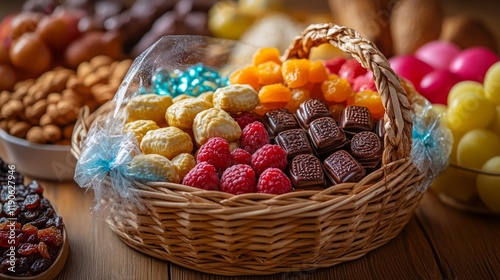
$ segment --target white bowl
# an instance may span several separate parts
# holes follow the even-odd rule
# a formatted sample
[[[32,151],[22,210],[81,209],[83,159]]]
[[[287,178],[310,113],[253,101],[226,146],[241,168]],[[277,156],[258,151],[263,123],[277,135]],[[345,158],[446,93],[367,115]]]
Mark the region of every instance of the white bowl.
[[[42,144],[36,144],[20,138],[15,137],[0,129],[0,157],[6,162],[15,165],[15,170],[21,174],[28,176],[34,179],[39,179],[55,181],[64,181],[73,180],[76,160],[70,151],[71,147],[69,146]]]

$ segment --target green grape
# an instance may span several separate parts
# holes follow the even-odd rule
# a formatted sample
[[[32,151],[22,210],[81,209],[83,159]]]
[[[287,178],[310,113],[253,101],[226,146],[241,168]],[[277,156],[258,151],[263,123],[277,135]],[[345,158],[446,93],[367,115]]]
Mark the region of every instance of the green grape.
[[[500,176],[492,176],[480,174],[477,178],[477,188],[479,196],[485,205],[491,210],[496,212],[500,212]],[[483,165],[482,169],[485,171],[500,174],[500,156],[497,156],[490,159]]]
[[[467,202],[473,199],[477,194],[475,182],[475,177],[467,176],[464,171],[452,167],[448,167],[432,184],[430,189],[436,192],[442,192],[447,194],[451,197],[455,199],[460,201]]]
[[[451,104],[454,99],[458,96],[466,92],[470,92],[483,96],[485,96],[485,92],[482,84],[478,82],[472,81],[463,81],[454,85],[450,90],[447,99],[447,105]]]
[[[497,105],[500,105],[500,62],[497,62],[489,68],[485,76],[484,85],[484,89],[486,98],[490,100],[492,102]]]
[[[464,92],[456,97],[449,105],[446,116],[448,127],[453,131],[460,134],[476,128],[487,128],[492,121],[495,113],[495,106],[484,97],[471,92]]]
[[[490,130],[497,134],[500,138],[500,106],[496,106],[495,114],[493,120],[488,128]]]
[[[457,154],[458,164],[462,166],[480,169],[486,161],[495,156],[500,155],[500,138],[494,133],[485,129],[474,129],[465,134],[459,141],[457,149]]]

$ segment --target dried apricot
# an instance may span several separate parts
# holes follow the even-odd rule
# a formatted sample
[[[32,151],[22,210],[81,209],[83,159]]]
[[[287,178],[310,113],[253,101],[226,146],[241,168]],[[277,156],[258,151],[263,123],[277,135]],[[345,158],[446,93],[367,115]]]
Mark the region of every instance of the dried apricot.
[[[253,58],[253,65],[257,66],[258,65],[265,62],[272,61],[273,61],[280,65],[282,64],[282,62],[280,58],[280,53],[278,49],[270,47],[265,47],[267,48],[261,48],[254,53]]]
[[[309,82],[314,83],[321,83],[327,79],[328,79],[328,73],[326,69],[326,68],[322,62],[323,61],[317,61],[311,62],[309,68]]]
[[[385,109],[384,109],[380,94],[371,90],[366,90],[354,94],[349,97],[347,101],[347,106],[354,105],[367,107],[371,114],[374,119],[381,119],[384,115]]]
[[[276,102],[274,103],[261,103],[257,105],[253,112],[261,116],[262,116],[267,112],[271,110],[285,107],[287,103],[283,102]]]
[[[305,88],[297,88],[291,90],[292,96],[290,100],[286,105],[286,108],[292,112],[293,114],[297,110],[300,104],[301,103],[306,100],[310,98],[310,90],[309,90]]]
[[[253,66],[249,66],[235,71],[229,76],[229,82],[232,84],[247,84],[251,86],[255,89],[257,90],[260,88],[259,84],[259,80],[257,67]]]
[[[260,103],[273,103],[284,102],[284,103],[288,102],[291,98],[292,94],[290,89],[282,84],[274,84],[270,85],[267,85],[262,87],[259,92],[259,97]]]
[[[331,76],[321,84],[321,88],[325,100],[329,102],[344,102],[352,93],[351,85],[346,79],[340,78],[336,76]]]
[[[292,59],[285,61],[282,65],[282,74],[285,81],[287,85],[291,88],[297,88],[303,86],[309,82],[309,71],[310,61],[307,59]]]
[[[259,82],[260,85],[268,85],[278,83],[282,83],[284,82],[283,77],[281,71],[281,65],[277,63],[274,61],[269,61],[262,63],[257,66],[258,70],[258,74]]]

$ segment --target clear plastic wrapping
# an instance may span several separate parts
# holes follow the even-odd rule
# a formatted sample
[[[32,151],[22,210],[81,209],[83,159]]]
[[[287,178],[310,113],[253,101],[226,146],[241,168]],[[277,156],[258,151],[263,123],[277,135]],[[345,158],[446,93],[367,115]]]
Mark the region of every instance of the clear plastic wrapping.
[[[412,139],[412,149],[411,154],[414,163],[419,170],[426,178],[423,184],[419,187],[419,191],[423,192],[427,190],[434,180],[448,167],[449,159],[453,144],[453,137],[451,131],[442,120],[442,116],[432,109],[431,103],[421,96],[417,95],[412,97],[413,111],[412,120],[413,124]]]
[[[100,203],[104,197],[118,197],[129,203],[138,204],[131,187],[135,181],[143,182],[160,180],[158,173],[150,172],[140,168],[130,169],[131,163],[136,156],[141,154],[138,141],[132,133],[124,133],[125,121],[128,117],[125,107],[131,98],[136,95],[151,93],[162,95],[168,94],[174,97],[183,93],[197,94],[214,89],[227,83],[227,75],[233,70],[249,64],[252,57],[243,57],[237,54],[253,52],[256,48],[252,46],[233,41],[200,36],[168,36],[161,39],[138,57],[134,61],[114,98],[111,102],[112,108],[108,114],[93,124],[87,135],[75,172],[75,181],[83,188],[93,189],[95,193],[96,209],[100,209]],[[174,92],[168,92],[168,88],[179,89]]]

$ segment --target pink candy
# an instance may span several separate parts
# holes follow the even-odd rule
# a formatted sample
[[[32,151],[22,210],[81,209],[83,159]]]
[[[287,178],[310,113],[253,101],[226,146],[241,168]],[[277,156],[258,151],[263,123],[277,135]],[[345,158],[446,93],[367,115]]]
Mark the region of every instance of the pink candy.
[[[455,74],[463,80],[470,80],[479,82],[483,83],[485,75],[490,66],[491,66],[499,60],[498,56],[495,53],[488,49],[483,47],[474,47],[463,51],[454,58],[451,62],[449,68],[450,71]]]

